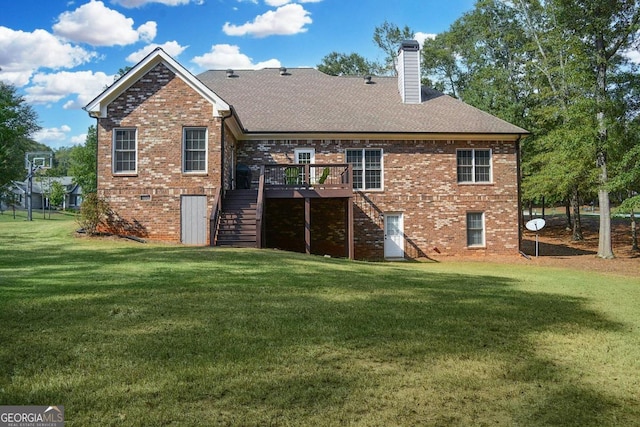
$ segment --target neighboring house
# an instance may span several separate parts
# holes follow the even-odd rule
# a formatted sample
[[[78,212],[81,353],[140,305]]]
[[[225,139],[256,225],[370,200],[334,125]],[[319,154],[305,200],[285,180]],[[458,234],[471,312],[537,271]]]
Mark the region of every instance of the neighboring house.
[[[35,176],[32,181],[32,209],[40,209],[49,207],[49,201],[47,195],[50,191],[51,183],[58,182],[63,185],[65,192],[62,209],[78,209],[82,201],[82,192],[81,187],[73,182],[73,177],[68,176],[62,177],[45,177]],[[17,202],[17,207],[28,209],[28,204],[27,200],[28,194],[28,180],[23,181],[14,181],[11,188]]]
[[[200,245],[241,245],[274,248],[363,259],[395,259],[464,254],[517,254],[519,249],[519,141],[527,131],[420,84],[420,50],[416,41],[403,42],[399,52],[399,77],[335,77],[307,68],[209,71],[195,76],[160,49],[156,49],[84,108],[98,121],[98,195],[107,200],[121,222],[135,225],[136,232],[153,239]]]

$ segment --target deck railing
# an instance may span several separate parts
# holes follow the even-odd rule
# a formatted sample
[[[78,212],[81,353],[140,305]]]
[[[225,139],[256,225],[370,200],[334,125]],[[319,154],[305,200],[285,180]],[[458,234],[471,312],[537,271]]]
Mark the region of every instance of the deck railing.
[[[314,188],[323,189],[352,189],[352,171],[351,164],[277,164],[275,165],[265,165],[263,174],[265,190],[274,189],[310,189]]]

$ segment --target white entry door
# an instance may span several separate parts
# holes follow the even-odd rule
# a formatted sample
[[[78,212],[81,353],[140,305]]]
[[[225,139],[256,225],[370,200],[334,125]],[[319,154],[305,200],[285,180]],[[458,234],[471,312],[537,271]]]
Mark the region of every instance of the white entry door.
[[[207,217],[207,200],[206,196],[182,196],[181,201],[181,239],[182,243],[190,245],[206,245],[207,229],[208,220]]]
[[[315,164],[315,149],[311,148],[311,149],[294,149],[295,157],[295,162],[298,164]],[[310,171],[309,183],[312,184],[315,180],[315,169]],[[301,171],[299,179],[299,183],[305,182],[304,172]]]
[[[384,213],[384,254],[385,258],[404,258],[404,241],[403,217],[401,213]]]

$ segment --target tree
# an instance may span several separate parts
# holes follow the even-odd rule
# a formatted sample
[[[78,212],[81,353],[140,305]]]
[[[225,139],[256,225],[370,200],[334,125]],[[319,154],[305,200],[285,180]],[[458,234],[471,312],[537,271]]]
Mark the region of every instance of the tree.
[[[381,64],[375,61],[371,61],[356,53],[347,54],[335,52],[332,52],[324,57],[321,63],[317,65],[318,70],[330,75],[339,76],[345,75],[349,76],[384,75],[386,74],[397,75],[396,64],[397,56],[399,47],[402,41],[415,38],[412,30],[406,26],[401,29],[396,25],[386,21],[382,24],[374,29],[373,41],[385,54],[385,63]],[[120,69],[121,73],[127,71]]]
[[[357,53],[352,53],[348,55],[336,52],[333,52],[323,57],[321,64],[317,66],[318,70],[326,74],[336,76],[348,75],[353,76],[362,76],[379,74],[381,68],[378,64],[369,61]]]
[[[124,67],[119,69],[117,73],[114,76],[114,82],[121,78],[123,76],[130,71],[133,67],[131,66],[126,66]]]
[[[625,129],[625,134],[623,138],[625,142],[620,151],[621,155],[621,160],[617,163],[618,169],[610,183],[611,191],[621,195],[622,201],[616,210],[619,213],[629,214],[632,248],[635,251],[640,251],[638,240],[638,236],[636,215],[640,210],[640,123],[637,118],[629,124]]]
[[[513,3],[527,39],[527,71],[536,90],[530,95],[529,110],[534,137],[528,141],[528,148],[523,165],[532,169],[533,174],[522,182],[526,194],[533,189],[539,193],[543,191],[557,201],[564,199],[567,206],[571,208],[573,216],[568,209],[568,224],[572,218],[573,240],[583,240],[580,218],[580,204],[592,197],[596,182],[592,160],[594,143],[597,138],[594,111],[595,105],[589,89],[593,84],[593,78],[586,56],[574,46],[578,41],[572,37],[570,30],[558,24],[558,11],[553,2],[545,2],[518,0]]]
[[[17,95],[15,87],[0,81],[0,188],[14,180],[21,179],[25,173],[24,166],[24,153],[29,150],[31,144],[29,137],[40,128],[37,122],[37,115],[30,105],[26,104],[23,98]]]
[[[402,41],[412,39],[414,38],[415,34],[407,25],[401,29],[396,25],[385,21],[383,24],[375,28],[373,38],[374,43],[386,54],[384,70],[389,73],[395,76],[397,75],[397,56],[399,47]]]
[[[637,0],[602,1],[598,0],[555,0],[559,8],[562,24],[567,28],[573,28],[575,39],[581,41],[579,46],[590,60],[596,82],[593,92],[597,105],[596,115],[598,126],[598,137],[595,149],[595,162],[600,171],[598,195],[600,210],[599,244],[598,256],[602,258],[614,258],[611,240],[611,213],[609,191],[609,172],[608,155],[616,141],[610,138],[609,129],[612,123],[610,111],[610,77],[625,62],[620,54],[633,46],[640,21],[640,5]]]
[[[423,82],[439,91],[446,93],[459,99],[465,84],[466,74],[460,62],[456,53],[457,46],[455,42],[453,33],[448,32],[444,32],[431,39],[426,39],[423,44],[422,51],[421,65],[424,75]]]
[[[49,172],[54,176],[68,176],[69,172],[70,162],[70,156],[73,149],[72,147],[62,147],[55,150],[54,155],[53,162],[53,166]]]
[[[93,125],[88,128],[86,140],[84,145],[73,147],[70,154],[70,161],[69,172],[75,183],[80,185],[84,194],[96,193],[97,179],[96,171],[97,165],[97,128]]]
[[[58,181],[53,180],[51,183],[49,193],[49,201],[50,205],[58,207],[63,205],[64,201],[65,193],[65,187]]]

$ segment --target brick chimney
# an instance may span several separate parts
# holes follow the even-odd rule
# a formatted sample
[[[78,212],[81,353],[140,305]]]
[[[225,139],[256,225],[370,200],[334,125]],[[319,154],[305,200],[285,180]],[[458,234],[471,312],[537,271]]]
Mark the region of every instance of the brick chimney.
[[[418,42],[414,40],[407,40],[402,42],[399,50],[397,70],[398,72],[398,84],[399,90],[403,103],[410,104],[417,104],[421,103],[421,96],[420,47]]]

